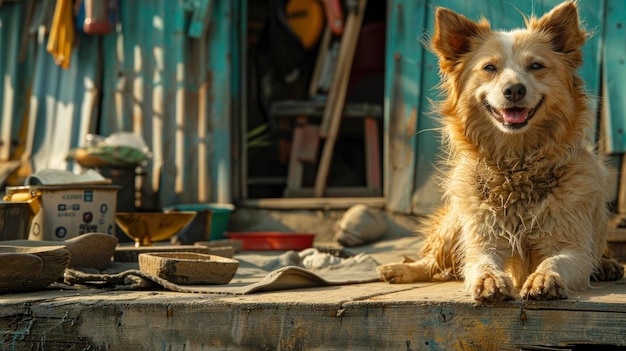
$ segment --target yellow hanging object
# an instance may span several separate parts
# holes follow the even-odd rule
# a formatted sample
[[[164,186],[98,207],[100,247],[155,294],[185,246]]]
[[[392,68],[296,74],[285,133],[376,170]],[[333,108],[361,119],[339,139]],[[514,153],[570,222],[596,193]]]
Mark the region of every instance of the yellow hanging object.
[[[50,30],[47,47],[47,51],[52,55],[57,65],[58,65],[65,69],[69,68],[71,53],[73,45],[75,33],[73,14],[73,4],[72,0],[57,0],[56,3],[52,24]]]

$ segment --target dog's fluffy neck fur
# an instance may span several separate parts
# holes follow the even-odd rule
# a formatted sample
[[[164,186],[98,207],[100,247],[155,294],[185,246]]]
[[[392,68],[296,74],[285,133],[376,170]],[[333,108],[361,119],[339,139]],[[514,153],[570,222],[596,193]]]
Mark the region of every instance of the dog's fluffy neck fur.
[[[500,135],[491,137],[501,142],[485,145],[475,142],[473,138],[463,130],[448,129],[444,131],[444,138],[449,149],[447,154],[455,159],[447,159],[447,164],[474,168],[476,176],[476,185],[482,192],[485,200],[493,207],[505,208],[522,198],[527,201],[539,201],[556,185],[563,170],[574,156],[587,150],[590,144],[582,141],[590,139],[579,136],[587,134],[588,123],[581,123],[581,114],[591,114],[587,106],[584,104],[578,108],[579,116],[572,116],[571,120],[577,119],[579,124],[565,128],[558,126],[551,126],[552,134],[542,139],[540,144],[529,144],[525,139],[533,139],[527,134],[506,134],[493,127],[491,133],[500,133]],[[533,188],[532,192],[522,195],[515,193],[518,187]],[[445,113],[443,118],[456,118],[454,114]],[[443,104],[448,104],[456,100],[450,99]],[[532,126],[536,128],[547,128],[542,126]],[[492,189],[486,193],[484,189]],[[573,131],[568,134],[566,130]],[[463,135],[454,135],[459,133]]]
[[[523,133],[504,133],[494,126],[490,126],[482,130],[469,130],[458,123],[443,122],[448,127],[443,130],[444,142],[447,147],[447,165],[454,167],[461,165],[475,172],[476,188],[482,195],[484,200],[492,209],[505,211],[508,207],[519,201],[526,203],[541,201],[558,182],[559,178],[567,167],[572,158],[582,152],[587,152],[592,143],[589,134],[593,120],[593,115],[588,106],[582,85],[575,84],[574,89],[576,98],[568,102],[572,107],[572,115],[565,118],[546,119]],[[449,96],[439,104],[440,113],[444,119],[457,119],[460,113],[464,113],[457,104],[460,98]],[[488,137],[497,142],[482,144],[477,141]],[[486,113],[479,107],[475,107],[471,113]],[[543,106],[547,114],[558,112],[547,110],[550,106]],[[580,79],[576,74],[571,80],[578,83]],[[448,80],[445,84],[456,84]],[[563,124],[558,123],[553,120],[560,120]]]

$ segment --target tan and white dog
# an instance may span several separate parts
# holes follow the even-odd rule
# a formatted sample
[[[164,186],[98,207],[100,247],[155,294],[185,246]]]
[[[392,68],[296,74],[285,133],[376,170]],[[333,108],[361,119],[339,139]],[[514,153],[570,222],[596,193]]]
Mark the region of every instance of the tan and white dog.
[[[446,148],[443,205],[426,223],[423,232],[427,236],[418,261],[388,264],[377,268],[383,280],[393,283],[406,283],[450,277],[464,279],[466,288],[474,299],[485,303],[517,298],[518,294],[524,299],[547,300],[567,298],[569,291],[580,291],[590,287],[590,279],[615,280],[623,278],[623,266],[604,255],[607,230],[608,170],[593,150],[592,132],[595,118],[584,91],[584,83],[577,72],[583,61],[581,49],[588,34],[580,27],[577,7],[574,2],[564,2],[539,19],[533,16],[525,18],[526,28],[509,31],[492,31],[486,19],[476,22],[445,8],[437,8],[435,30],[431,43],[432,50],[438,56],[443,100],[437,103]]]

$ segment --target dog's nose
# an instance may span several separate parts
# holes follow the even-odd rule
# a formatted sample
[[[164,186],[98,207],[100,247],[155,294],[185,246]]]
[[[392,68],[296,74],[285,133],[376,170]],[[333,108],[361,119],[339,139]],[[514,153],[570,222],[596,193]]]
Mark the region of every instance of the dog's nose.
[[[517,102],[521,100],[525,97],[526,91],[526,89],[524,85],[520,83],[516,83],[514,84],[510,84],[504,87],[503,94],[507,99],[513,102]]]

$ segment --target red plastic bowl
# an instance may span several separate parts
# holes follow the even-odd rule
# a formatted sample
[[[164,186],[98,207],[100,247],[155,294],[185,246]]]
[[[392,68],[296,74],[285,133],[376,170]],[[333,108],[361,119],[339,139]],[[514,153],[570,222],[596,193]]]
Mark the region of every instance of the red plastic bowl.
[[[312,247],[315,234],[303,233],[269,232],[228,232],[227,234],[230,239],[243,241],[242,250],[260,250],[301,250]]]

